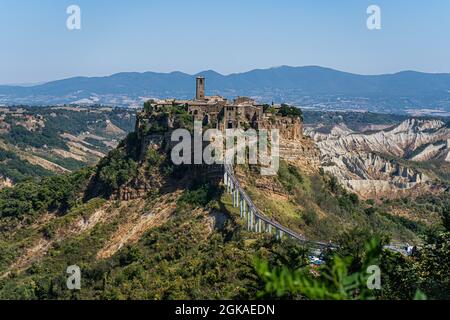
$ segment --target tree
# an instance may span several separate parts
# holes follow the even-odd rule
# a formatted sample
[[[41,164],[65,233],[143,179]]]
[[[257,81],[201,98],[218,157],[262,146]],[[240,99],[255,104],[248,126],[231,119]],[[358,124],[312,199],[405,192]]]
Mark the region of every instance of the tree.
[[[360,299],[376,299],[375,292],[367,287],[367,282],[369,275],[366,271],[368,266],[373,265],[376,261],[382,249],[381,241],[374,239],[365,243],[365,253],[362,262],[362,268],[355,272],[350,271],[354,257],[350,256],[344,257],[335,254],[331,260],[327,265],[321,267],[316,270],[309,266],[293,270],[285,266],[271,268],[267,261],[255,260],[255,268],[258,275],[264,284],[264,288],[260,293],[260,297],[273,296],[281,298],[293,295],[310,299],[326,299],[337,300]]]
[[[290,106],[286,104],[282,104],[279,110],[278,109],[278,113],[282,115],[282,116],[299,117],[302,119],[303,119],[303,114],[301,109],[294,106]]]

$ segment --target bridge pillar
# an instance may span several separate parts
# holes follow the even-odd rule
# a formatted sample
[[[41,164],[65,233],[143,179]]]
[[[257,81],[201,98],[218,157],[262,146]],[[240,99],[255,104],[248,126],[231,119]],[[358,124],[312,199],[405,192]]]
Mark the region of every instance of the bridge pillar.
[[[242,198],[241,199],[239,204],[240,208],[240,217],[243,218],[244,216],[244,202]]]
[[[235,202],[236,199],[235,194],[235,189],[233,189],[231,193],[232,197],[232,206],[235,207],[236,207]]]
[[[255,221],[256,217],[254,212],[252,212],[251,227],[251,231],[253,231],[254,233],[255,229]]]
[[[236,207],[235,202],[236,198],[235,193],[235,188],[232,192],[232,206],[235,207]]]
[[[241,196],[239,190],[237,189],[236,193],[237,193],[236,197],[237,195],[237,204],[239,205],[241,198]]]
[[[260,219],[258,219],[258,232],[260,232],[261,234],[262,230],[262,220]]]

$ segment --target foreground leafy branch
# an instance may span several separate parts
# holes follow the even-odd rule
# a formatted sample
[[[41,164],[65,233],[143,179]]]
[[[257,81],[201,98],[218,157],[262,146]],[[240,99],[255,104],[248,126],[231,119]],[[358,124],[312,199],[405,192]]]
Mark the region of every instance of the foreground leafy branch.
[[[371,274],[366,272],[368,266],[375,264],[380,252],[382,248],[381,241],[376,238],[366,243],[366,251],[363,261],[361,270],[357,272],[351,272],[350,270],[353,260],[351,256],[341,257],[336,254],[332,257],[330,263],[322,267],[316,268],[308,266],[295,270],[291,270],[284,266],[271,268],[267,262],[257,259],[255,261],[255,268],[264,285],[264,289],[259,293],[259,297],[275,296],[279,298],[283,298],[292,295],[302,298],[323,300],[376,299],[374,291],[369,289],[367,285],[368,279]]]

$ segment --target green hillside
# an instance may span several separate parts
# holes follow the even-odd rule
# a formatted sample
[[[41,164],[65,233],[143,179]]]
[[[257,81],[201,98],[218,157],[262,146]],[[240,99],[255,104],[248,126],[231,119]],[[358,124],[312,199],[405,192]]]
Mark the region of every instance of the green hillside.
[[[252,185],[252,168],[240,168],[247,174],[243,181],[257,204],[279,221],[310,236],[335,242],[340,249],[323,253],[326,264],[316,268],[309,263],[310,248],[289,240],[279,242],[269,235],[248,232],[231,202],[231,198],[220,185],[201,174],[193,175],[190,168],[178,168],[170,164],[165,153],[148,152],[143,155],[139,152],[142,141],[133,133],[95,168],[45,179],[40,183],[28,181],[0,191],[0,288],[1,299],[253,299],[264,297],[327,299],[411,299],[415,297],[448,298],[448,224],[449,210],[448,199],[434,200],[437,218],[423,225],[389,216],[387,204],[363,203],[355,196],[344,191],[325,175],[310,176],[283,162],[278,176],[271,181],[290,195],[286,201],[270,202],[257,196],[264,193],[264,187]],[[113,200],[114,191],[137,179],[146,179],[155,186],[142,197],[126,201]],[[391,238],[420,238],[423,246],[411,257],[384,250],[380,246],[388,243]],[[384,270],[382,291],[368,291],[364,285],[367,274],[361,269],[369,263],[376,263]],[[72,291],[66,289],[66,267],[78,264],[82,273],[82,290]]]

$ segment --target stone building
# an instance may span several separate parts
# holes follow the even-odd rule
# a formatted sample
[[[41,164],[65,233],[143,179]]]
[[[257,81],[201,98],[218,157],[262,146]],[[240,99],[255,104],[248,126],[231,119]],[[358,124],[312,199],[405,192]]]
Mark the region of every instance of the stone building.
[[[281,138],[292,140],[300,139],[302,136],[302,119],[298,116],[282,116],[276,112],[279,107],[275,106],[259,104],[253,99],[246,97],[239,97],[231,101],[221,96],[205,96],[205,78],[199,76],[196,80],[196,94],[195,99],[191,100],[163,99],[165,100],[150,100],[147,105],[148,109],[143,111],[139,118],[145,122],[149,117],[149,113],[161,111],[168,107],[172,107],[185,108],[195,121],[202,121],[204,126],[215,128],[222,130],[229,129],[247,129],[252,128],[257,130],[262,129],[271,129],[275,128],[280,130]]]

